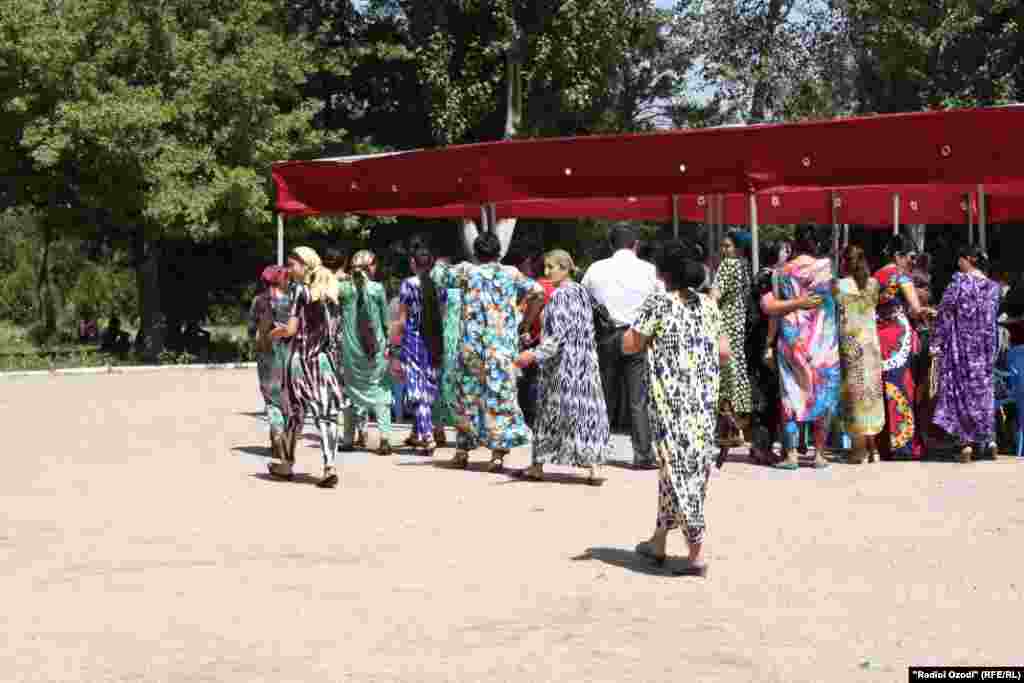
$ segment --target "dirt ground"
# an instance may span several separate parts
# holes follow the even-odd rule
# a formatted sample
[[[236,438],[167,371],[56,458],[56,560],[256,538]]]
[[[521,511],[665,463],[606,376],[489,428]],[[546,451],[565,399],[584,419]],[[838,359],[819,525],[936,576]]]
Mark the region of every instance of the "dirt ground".
[[[897,463],[782,472],[731,461],[712,477],[707,511],[709,578],[679,578],[634,556],[631,548],[650,533],[656,510],[656,474],[608,466],[604,487],[590,487],[568,469],[554,483],[531,483],[484,471],[485,452],[468,472],[444,468],[453,451],[439,451],[432,462],[405,453],[387,458],[355,453],[341,460],[341,488],[323,492],[308,478],[284,484],[264,478],[266,441],[254,371],[185,371],[113,376],[0,379],[5,473],[0,479],[1,681],[236,681],[241,682],[424,681],[898,681],[915,665],[1024,665],[1018,622],[1024,578],[1021,571],[1024,463],[1007,458],[970,465]],[[309,427],[298,468],[315,476],[321,471],[317,443]],[[674,535],[669,552],[685,555],[684,538]],[[526,466],[528,452],[514,452],[510,466]]]

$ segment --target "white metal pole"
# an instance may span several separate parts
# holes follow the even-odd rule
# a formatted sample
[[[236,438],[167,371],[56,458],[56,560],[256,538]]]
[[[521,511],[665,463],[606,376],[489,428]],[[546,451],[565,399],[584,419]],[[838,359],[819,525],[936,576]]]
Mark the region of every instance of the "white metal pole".
[[[480,207],[481,220],[480,225],[480,233],[481,235],[489,231],[489,213],[486,205],[482,204]]]
[[[284,266],[284,217],[282,213],[277,213],[276,217],[277,221],[277,262],[279,266]]]
[[[678,195],[672,195],[672,208],[673,230],[674,239],[679,239],[679,222],[678,199]]]
[[[968,245],[973,245],[974,241],[974,224],[973,201],[973,193],[968,193],[965,197],[967,214],[968,220],[967,224],[968,230]]]
[[[978,184],[977,188],[978,194],[979,217],[978,222],[978,233],[979,245],[983,251],[987,251],[987,231],[986,198],[983,184]]]
[[[900,231],[900,193],[894,193],[892,198],[893,204],[893,235],[898,235]]]
[[[712,234],[713,212],[713,196],[707,195],[705,198],[705,205],[704,209],[705,217],[704,224],[705,222],[706,234],[705,239],[707,255],[706,260],[710,268],[710,258],[712,251]]]
[[[849,224],[843,224],[843,248],[848,247],[850,242],[849,239]]]
[[[840,228],[838,222],[836,202],[837,194],[835,191],[830,191],[830,205],[833,231],[832,240],[833,262],[833,271],[834,277],[838,277],[839,271]]]
[[[752,252],[751,257],[752,269],[755,274],[759,272],[759,231],[756,195],[752,192],[749,196],[749,208]]]

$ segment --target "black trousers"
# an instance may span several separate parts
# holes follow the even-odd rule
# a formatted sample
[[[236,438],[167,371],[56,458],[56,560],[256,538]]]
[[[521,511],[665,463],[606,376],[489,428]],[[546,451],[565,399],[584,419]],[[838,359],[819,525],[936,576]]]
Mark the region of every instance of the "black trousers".
[[[631,436],[634,455],[634,464],[651,464],[654,460],[651,444],[645,385],[646,361],[646,353],[627,355],[622,353],[622,339],[627,328],[619,328],[600,341],[598,348],[603,390],[609,415],[609,424],[616,424],[615,418],[619,413],[619,401],[624,401],[628,409]]]
[[[537,415],[537,409],[540,373],[538,366],[534,364],[524,369],[519,378],[517,384],[518,402],[523,413],[526,424],[533,430]]]

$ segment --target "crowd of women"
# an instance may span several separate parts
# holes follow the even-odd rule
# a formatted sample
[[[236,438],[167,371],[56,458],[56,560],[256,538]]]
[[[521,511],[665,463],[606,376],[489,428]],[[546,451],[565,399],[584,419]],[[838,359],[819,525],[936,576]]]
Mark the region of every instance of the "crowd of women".
[[[254,300],[250,333],[256,339],[261,390],[266,404],[273,460],[268,469],[275,478],[292,479],[298,438],[308,417],[319,430],[324,489],[337,486],[336,453],[366,447],[366,427],[372,414],[380,431],[378,454],[391,455],[391,394],[386,376],[404,387],[403,405],[414,418],[407,446],[426,456],[447,445],[445,426],[456,428],[454,467],[466,468],[472,450],[490,450],[489,469],[500,472],[511,449],[531,445],[531,466],[515,475],[541,481],[548,463],[585,468],[587,483],[600,484],[599,469],[610,454],[608,357],[641,369],[643,396],[630,396],[644,422],[633,443],[659,472],[659,501],[654,534],[636,550],[658,562],[664,561],[668,530],[685,526],[690,552],[688,571],[703,576],[704,500],[716,448],[720,466],[729,450],[751,435],[753,460],[785,469],[797,469],[808,439],[814,443],[813,467],[825,467],[827,439],[850,436],[853,460],[921,458],[932,425],[956,440],[964,461],[977,449],[990,453],[994,426],[993,372],[1000,287],[985,276],[986,256],[970,246],[960,251],[959,270],[935,310],[915,273],[916,253],[909,240],[895,237],[886,250],[886,263],[872,275],[863,249],[852,244],[841,253],[838,278],[808,227],[762,261],[773,265],[752,274],[738,234],[726,238],[717,271],[710,277],[703,248],[695,242],[669,241],[650,253],[653,266],[637,258],[638,239],[628,226],[617,226],[611,237],[616,255],[594,265],[579,283],[571,254],[558,250],[545,254],[543,279],[500,263],[501,246],[495,234],[482,234],[474,244],[474,261],[455,265],[434,256],[425,241],[414,240],[409,253],[410,276],[401,283],[397,306],[390,312],[383,286],[375,281],[377,260],[368,250],[355,253],[347,264],[327,263],[310,247],[294,248],[285,267],[269,266],[261,275],[268,288]],[[522,377],[536,377],[532,425],[523,416]]]

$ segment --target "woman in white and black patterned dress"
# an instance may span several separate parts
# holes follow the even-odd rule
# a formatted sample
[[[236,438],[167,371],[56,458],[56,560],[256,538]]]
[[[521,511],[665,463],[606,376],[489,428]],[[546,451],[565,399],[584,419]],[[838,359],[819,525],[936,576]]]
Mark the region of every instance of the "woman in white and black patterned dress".
[[[623,353],[647,352],[647,398],[653,448],[659,464],[659,504],[655,531],[651,539],[638,545],[636,551],[660,564],[665,560],[668,531],[684,525],[689,546],[689,565],[684,573],[705,576],[708,567],[701,558],[705,531],[704,506],[716,436],[720,363],[730,359],[729,342],[724,333],[720,311],[710,297],[693,291],[703,280],[703,269],[690,247],[675,241],[666,246],[657,265],[668,291],[652,293],[642,307],[635,322],[623,339]]]
[[[519,367],[540,363],[538,416],[534,431],[531,467],[521,473],[526,479],[541,480],[545,463],[589,468],[588,484],[599,485],[603,481],[597,477],[598,468],[610,454],[611,444],[607,411],[600,377],[590,294],[569,276],[576,269],[571,257],[566,251],[556,250],[545,255],[545,275],[556,288],[544,311],[541,343],[535,349],[521,353],[517,361]]]

